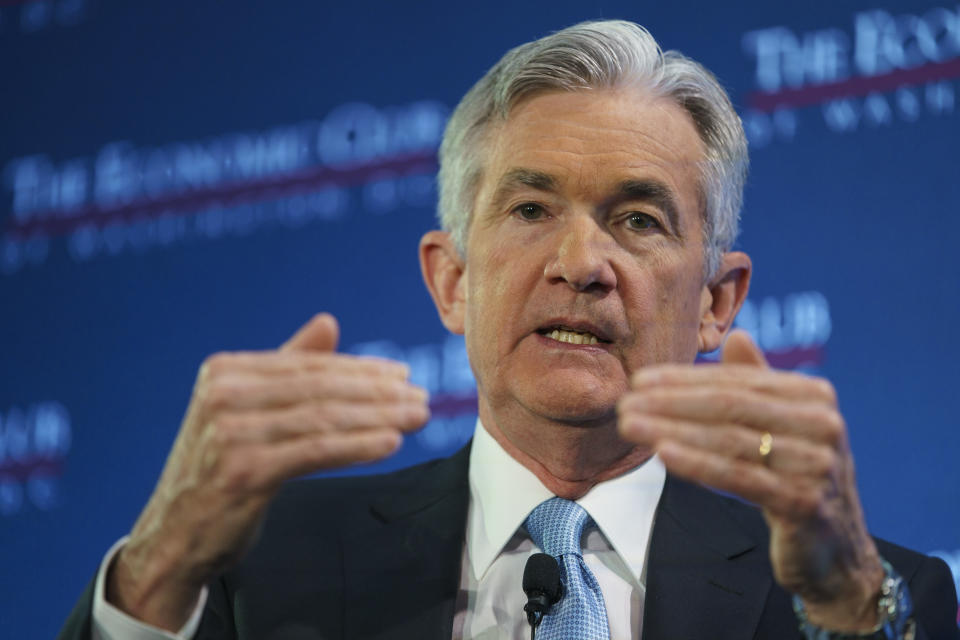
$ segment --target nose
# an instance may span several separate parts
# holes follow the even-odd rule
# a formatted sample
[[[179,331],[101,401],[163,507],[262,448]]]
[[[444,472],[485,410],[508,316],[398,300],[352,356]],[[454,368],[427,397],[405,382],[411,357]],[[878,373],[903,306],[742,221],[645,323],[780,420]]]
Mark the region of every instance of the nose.
[[[617,284],[616,272],[611,261],[611,256],[613,240],[598,221],[588,216],[574,216],[559,230],[555,256],[545,265],[544,276],[551,282],[562,282],[579,292],[607,293],[615,288]]]

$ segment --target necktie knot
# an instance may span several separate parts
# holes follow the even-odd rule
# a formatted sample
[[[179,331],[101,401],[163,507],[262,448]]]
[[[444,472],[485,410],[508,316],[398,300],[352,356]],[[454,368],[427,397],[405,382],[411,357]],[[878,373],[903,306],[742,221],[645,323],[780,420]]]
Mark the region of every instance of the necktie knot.
[[[546,553],[557,558],[565,594],[548,612],[536,634],[537,640],[609,640],[610,632],[602,593],[595,577],[586,565],[581,552],[580,540],[584,529],[592,520],[587,511],[574,502],[554,496],[538,505],[527,518],[525,525],[534,543]]]
[[[581,555],[581,538],[584,528],[591,519],[586,510],[576,503],[559,497],[554,497],[543,502],[534,509],[526,520],[526,527],[534,543],[546,553],[555,557],[571,554]]]

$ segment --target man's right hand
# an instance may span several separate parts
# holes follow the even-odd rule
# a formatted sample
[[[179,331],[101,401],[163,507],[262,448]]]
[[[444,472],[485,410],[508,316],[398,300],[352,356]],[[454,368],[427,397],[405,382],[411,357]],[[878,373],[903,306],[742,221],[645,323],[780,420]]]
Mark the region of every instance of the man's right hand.
[[[381,459],[397,450],[405,433],[421,426],[429,419],[426,391],[407,382],[408,368],[401,363],[334,353],[338,338],[337,321],[329,314],[318,314],[277,351],[225,353],[210,356],[201,367],[181,429],[152,496],[137,521],[127,544],[116,558],[107,577],[106,599],[133,617],[163,629],[178,631],[193,610],[203,585],[238,561],[254,542],[267,506],[284,481],[310,472]]]

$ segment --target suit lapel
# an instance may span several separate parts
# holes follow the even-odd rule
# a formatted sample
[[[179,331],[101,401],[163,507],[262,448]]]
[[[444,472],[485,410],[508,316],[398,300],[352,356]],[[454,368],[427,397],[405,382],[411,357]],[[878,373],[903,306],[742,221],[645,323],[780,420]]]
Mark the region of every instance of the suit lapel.
[[[725,500],[706,490],[668,476],[657,512],[652,535],[646,586],[643,632],[644,640],[715,639],[747,639],[753,637],[772,581],[767,556],[766,540],[736,520]]]
[[[468,477],[469,445],[452,457],[423,468],[385,494],[365,504],[359,521],[341,528],[344,557],[345,638],[358,639],[409,638],[446,640],[451,637],[459,583],[469,497]],[[668,476],[654,523],[647,573],[643,629],[644,640],[715,639],[719,640],[753,638],[772,582],[765,536],[741,522],[724,500],[712,492]]]
[[[438,639],[448,640],[452,634],[453,619],[458,591],[469,495],[467,470],[469,458],[469,445],[452,457],[422,468],[387,493],[372,500],[360,517],[360,521],[342,530],[345,572],[345,637],[353,639],[397,638]]]

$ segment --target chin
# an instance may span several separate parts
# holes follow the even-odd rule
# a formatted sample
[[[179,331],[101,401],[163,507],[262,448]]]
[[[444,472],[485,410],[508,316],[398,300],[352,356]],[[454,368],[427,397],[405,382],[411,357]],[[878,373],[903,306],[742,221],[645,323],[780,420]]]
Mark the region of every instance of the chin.
[[[567,385],[552,379],[541,381],[526,393],[518,394],[522,404],[531,412],[549,419],[561,422],[577,423],[606,422],[616,417],[616,404],[624,389],[615,390],[606,385]]]

